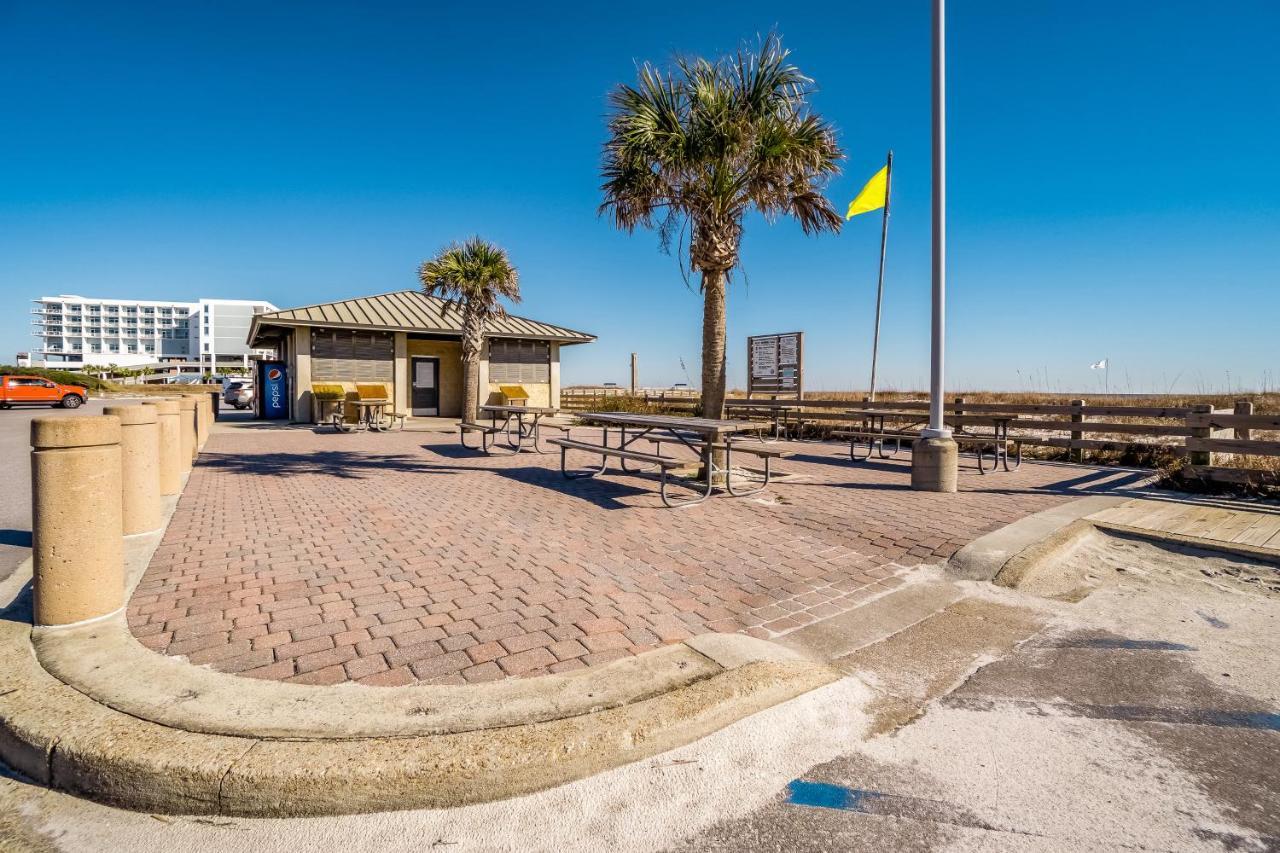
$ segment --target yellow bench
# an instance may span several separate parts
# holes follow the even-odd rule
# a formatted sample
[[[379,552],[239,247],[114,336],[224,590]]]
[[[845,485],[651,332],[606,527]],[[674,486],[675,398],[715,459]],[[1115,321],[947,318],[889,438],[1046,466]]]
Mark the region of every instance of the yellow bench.
[[[365,401],[384,401],[395,403],[387,385],[380,383],[357,383],[356,388],[357,399]],[[382,417],[388,423],[382,428],[388,428],[398,421],[401,431],[404,427],[407,413],[395,411],[393,406],[391,410],[382,409]]]
[[[348,393],[342,385],[329,383],[316,383],[312,385],[312,395],[319,404],[318,419],[320,423],[332,422],[336,429],[342,430],[345,424],[354,424],[356,420],[355,413],[346,405],[346,401]],[[333,404],[333,413],[326,414],[326,404]]]
[[[527,390],[521,385],[500,385],[500,391],[503,396],[505,404],[510,405],[528,405],[530,396]]]

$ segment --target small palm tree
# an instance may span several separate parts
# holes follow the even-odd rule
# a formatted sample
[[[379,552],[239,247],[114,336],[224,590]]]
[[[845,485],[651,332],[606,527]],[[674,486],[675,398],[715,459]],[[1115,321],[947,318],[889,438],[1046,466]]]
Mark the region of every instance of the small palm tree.
[[[505,250],[476,236],[460,244],[451,244],[420,266],[419,277],[426,295],[444,298],[462,311],[463,418],[472,421],[477,419],[479,405],[479,364],[489,318],[505,316],[505,310],[499,299],[505,298],[515,303],[520,301],[518,274]]]
[[[700,273],[704,305],[702,371],[702,415],[723,418],[725,393],[726,289],[732,270],[738,265],[743,216],[752,207],[771,221],[784,214],[796,218],[806,234],[839,230],[842,221],[822,192],[843,157],[831,125],[808,108],[814,83],[791,64],[778,36],[769,35],[754,50],[744,47],[735,54],[715,60],[677,58],[674,68],[666,73],[646,63],[635,86],[619,85],[610,95],[609,138],[604,147],[602,214],[610,214],[618,228],[631,232],[638,226],[658,227],[663,248],[689,224],[690,269]]]

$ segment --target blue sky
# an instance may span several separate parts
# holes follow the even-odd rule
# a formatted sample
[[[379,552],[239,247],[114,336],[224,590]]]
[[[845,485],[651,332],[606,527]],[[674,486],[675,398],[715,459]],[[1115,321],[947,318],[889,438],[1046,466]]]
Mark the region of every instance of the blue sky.
[[[517,312],[596,333],[600,342],[565,352],[566,382],[626,381],[629,352],[639,352],[642,382],[662,385],[698,375],[700,302],[651,232],[627,236],[596,215],[606,92],[644,60],[665,61],[673,52],[715,54],[775,27],[820,89],[813,104],[837,126],[849,160],[828,194],[841,210],[893,147],[895,174],[881,361],[884,386],[926,387],[929,261],[929,2],[830,3],[629,4],[624,14],[608,4],[240,3],[73,3],[0,0],[0,298],[0,362],[30,346],[27,299],[50,293],[146,298],[265,298],[283,307],[414,287],[417,263],[451,240],[479,233],[508,247],[521,272],[525,300]],[[1112,390],[1213,390],[1280,382],[1280,155],[1280,64],[1274,60],[1280,5],[1273,2],[1066,2],[1062,0],[953,2],[950,17],[949,388],[1098,390],[1093,361],[1110,358]],[[729,296],[730,382],[743,384],[746,335],[804,329],[809,388],[864,389],[869,365],[880,217],[855,218],[839,236],[804,237],[793,222],[748,221],[739,274]]]

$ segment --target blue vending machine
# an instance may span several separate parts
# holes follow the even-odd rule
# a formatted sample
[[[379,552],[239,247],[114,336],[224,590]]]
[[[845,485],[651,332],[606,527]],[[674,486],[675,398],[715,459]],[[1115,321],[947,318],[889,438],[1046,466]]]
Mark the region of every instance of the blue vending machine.
[[[288,377],[286,364],[281,361],[258,361],[257,395],[260,417],[264,419],[287,419],[289,415],[289,400]]]

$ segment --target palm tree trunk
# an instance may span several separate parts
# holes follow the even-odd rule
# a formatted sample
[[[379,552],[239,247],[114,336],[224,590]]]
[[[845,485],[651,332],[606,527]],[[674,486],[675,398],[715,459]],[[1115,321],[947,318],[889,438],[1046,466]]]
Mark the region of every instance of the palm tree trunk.
[[[724,404],[726,389],[725,355],[726,357],[726,273],[722,270],[704,270],[702,274],[702,285],[704,300],[702,368],[701,413],[704,418],[723,419],[725,414]],[[726,461],[724,452],[718,450],[711,453],[714,467],[724,470]],[[718,475],[713,479],[719,483],[724,483],[724,475]]]
[[[726,296],[725,292],[726,276],[724,270],[704,270],[702,274],[702,287],[704,299],[701,407],[703,417],[717,419],[724,418],[724,404],[726,389],[725,357],[726,351]]]
[[[462,362],[463,402],[462,413],[463,420],[473,423],[477,421],[478,413],[478,386],[479,360],[478,356],[470,357],[464,355]]]
[[[484,319],[476,312],[468,310],[464,312],[461,346],[462,354],[463,407],[462,414],[464,421],[477,422],[479,415],[479,365],[484,339]]]

